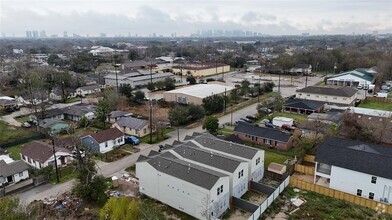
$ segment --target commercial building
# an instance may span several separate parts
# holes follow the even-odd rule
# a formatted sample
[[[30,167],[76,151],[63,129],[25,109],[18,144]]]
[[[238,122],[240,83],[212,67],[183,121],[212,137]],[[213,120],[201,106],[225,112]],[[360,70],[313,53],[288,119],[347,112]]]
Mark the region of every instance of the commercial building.
[[[166,78],[170,78],[174,79],[175,77],[172,73],[168,72],[162,73],[153,73],[152,75],[148,74],[143,74],[139,72],[130,72],[132,73],[121,74],[115,75],[117,74],[109,74],[104,77],[105,83],[105,85],[112,86],[117,86],[117,82],[119,86],[123,84],[128,84],[132,86],[132,87],[141,86],[145,86],[151,82],[155,83],[160,81],[164,81]]]
[[[296,91],[296,98],[300,99],[317,101],[319,102],[323,102],[327,104],[333,104],[341,106],[348,106],[353,105],[357,98],[357,94],[358,90],[354,88],[350,87],[325,87],[311,86],[306,87]]]
[[[219,84],[197,84],[165,92],[163,94],[165,101],[172,102],[176,102],[184,104],[188,104],[192,103],[193,104],[200,105],[203,103],[203,99],[210,96],[217,95],[221,95],[230,94],[230,91],[234,89],[233,87],[223,85]]]
[[[375,75],[377,72],[371,69],[354,69],[356,70],[349,71],[334,75],[334,76],[330,77],[326,80],[328,85],[344,86],[352,86],[356,87],[360,85],[364,86],[374,84],[375,80]]]
[[[316,163],[315,168],[314,183],[322,183],[330,188],[369,199],[388,204],[392,204],[392,148],[387,146],[371,144],[357,140],[350,140],[334,137],[327,137],[318,147],[315,159]]]
[[[174,66],[172,68],[173,72],[177,74],[190,75],[197,77],[202,77],[220,74],[231,71],[230,70],[230,65],[229,65],[222,63],[187,63],[182,65]]]

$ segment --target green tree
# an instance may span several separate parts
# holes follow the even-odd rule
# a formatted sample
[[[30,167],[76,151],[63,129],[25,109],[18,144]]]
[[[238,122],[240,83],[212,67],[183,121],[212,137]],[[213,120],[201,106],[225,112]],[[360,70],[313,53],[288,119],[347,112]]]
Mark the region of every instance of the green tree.
[[[169,91],[175,89],[175,80],[171,78],[166,78],[164,81],[164,86],[166,91]]]
[[[146,88],[151,91],[155,90],[156,87],[155,87],[154,83],[148,83]]]
[[[72,71],[79,72],[88,72],[93,70],[97,65],[96,61],[95,63],[94,60],[93,55],[89,53],[83,52],[84,53],[79,53],[75,56],[70,59],[70,68]]]
[[[100,212],[100,219],[103,220],[137,220],[141,218],[141,213],[140,208],[138,203],[136,199],[130,200],[125,197],[117,198],[111,197],[107,202]]]
[[[119,87],[119,93],[125,96],[129,99],[132,99],[133,97],[133,89],[131,85],[127,84],[121,84]]]
[[[212,134],[216,134],[218,130],[219,126],[219,119],[215,116],[208,116],[205,120],[203,124],[202,128],[207,130],[208,132]]]
[[[71,82],[71,76],[68,71],[63,71],[65,72],[58,72],[54,74],[54,82],[56,86],[60,89],[61,93],[61,98],[63,103],[65,103],[69,95],[69,93],[68,88],[72,87]]]
[[[83,176],[80,173],[78,176],[78,180],[79,180],[73,187],[72,191],[77,195],[83,199],[85,201],[91,203],[103,204],[107,201],[107,197],[105,193],[107,189],[107,183],[105,177],[98,175],[95,176],[88,181],[84,181],[83,179],[87,179],[87,177]]]
[[[189,115],[191,121],[199,120],[205,116],[205,112],[202,106],[198,105],[190,104],[187,108],[187,115]]]
[[[271,92],[273,91],[273,87],[276,85],[272,82],[267,82],[263,84],[263,90],[266,92]]]
[[[187,76],[186,81],[189,82],[190,85],[192,85],[196,84],[196,78],[193,76]]]
[[[238,101],[240,98],[238,93],[239,93],[238,89],[234,89],[230,91],[230,99],[234,102],[238,102]]]
[[[243,80],[241,83],[241,94],[245,96],[247,95],[249,91],[250,83],[248,80]]]
[[[214,96],[210,96],[203,99],[203,106],[205,110],[207,115],[223,111],[224,105],[224,99],[222,96],[218,95],[212,95]]]
[[[105,99],[103,99],[98,101],[95,111],[96,120],[101,123],[104,128],[106,126],[105,122],[108,116],[112,109],[110,107],[109,102]]]
[[[132,49],[129,51],[128,58],[128,59],[134,61],[132,60],[136,60],[139,56],[138,51],[134,49]]]
[[[188,112],[186,108],[187,107],[181,106],[175,106],[174,108],[170,109],[169,114],[169,119],[170,123],[174,126],[178,126],[183,125],[186,123],[187,123],[188,117],[187,119]]]
[[[10,196],[5,196],[7,197],[0,198],[0,216],[2,220],[20,220],[37,219],[38,210],[38,206],[37,205],[32,203],[26,206],[25,204],[21,204],[20,201],[18,197]]]
[[[134,93],[133,98],[133,102],[137,103],[142,104],[145,99],[145,93],[143,91],[139,90],[138,90]]]

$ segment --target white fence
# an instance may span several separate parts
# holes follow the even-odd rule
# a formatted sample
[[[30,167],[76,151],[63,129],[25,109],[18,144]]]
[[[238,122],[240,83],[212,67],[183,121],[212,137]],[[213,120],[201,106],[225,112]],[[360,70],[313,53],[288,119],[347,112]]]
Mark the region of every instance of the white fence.
[[[290,180],[290,176],[288,176],[265,201],[261,204],[258,208],[248,219],[249,220],[257,220],[264,212],[273,202],[280,194],[289,184]]]

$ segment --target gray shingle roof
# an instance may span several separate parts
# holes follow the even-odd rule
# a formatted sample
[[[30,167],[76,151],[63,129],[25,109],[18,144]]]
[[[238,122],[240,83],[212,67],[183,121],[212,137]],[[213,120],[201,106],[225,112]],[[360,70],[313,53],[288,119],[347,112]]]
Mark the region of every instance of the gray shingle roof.
[[[214,138],[209,137],[203,134],[203,135],[196,137],[195,137],[194,141],[203,146],[214,150],[223,152],[244,158],[249,159],[253,159],[253,158],[259,150],[253,148],[238,144],[226,141],[220,139]]]
[[[387,146],[371,144],[357,140],[351,140],[334,137],[328,137],[318,146],[315,160],[318,162],[327,164],[339,167],[385,178],[392,179],[392,148]]]
[[[122,117],[124,118],[120,118],[115,124],[116,124],[121,127],[127,127],[133,129],[137,129],[139,130],[143,128],[148,122],[145,120],[132,117]]]
[[[65,114],[76,116],[81,116],[85,115],[85,114],[90,112],[94,112],[96,107],[95,105],[82,104],[79,104],[71,106],[64,108],[63,109]]]
[[[200,148],[196,148],[182,145],[175,148],[174,151],[180,155],[181,157],[213,167],[232,173],[236,170],[242,161],[241,160],[226,156],[223,155],[218,153],[213,153],[206,150]]]
[[[300,109],[311,110],[316,110],[323,106],[326,103],[322,102],[314,101],[310,100],[298,99],[289,99],[284,103],[284,107],[288,107]]]
[[[118,110],[114,110],[116,111],[112,111],[109,116],[111,118],[124,117],[122,116],[132,115],[132,113]]]
[[[27,168],[29,168],[27,164],[20,160],[14,161],[10,163],[7,164],[4,160],[0,160],[0,176],[6,177],[17,173],[22,172],[29,169]]]
[[[255,125],[240,121],[239,121],[234,130],[236,132],[238,132],[250,135],[269,139],[282,142],[287,142],[291,139],[291,135],[288,134],[281,131],[277,129],[264,127],[260,127]]]
[[[48,143],[36,141],[32,141],[24,145],[24,146],[21,151],[21,154],[27,156],[27,157],[32,159],[41,163],[43,163],[53,156],[53,150],[52,145],[49,145]],[[55,147],[55,151],[58,152],[63,152],[70,153],[70,151],[64,148],[59,147]]]
[[[297,92],[309,93],[314,94],[319,94],[332,96],[351,97],[356,94],[358,90],[354,88],[350,87],[321,87],[313,86],[310,86],[297,90]]]
[[[220,178],[227,176],[227,175],[199,166],[194,164],[175,159],[172,159],[168,157],[162,156],[158,156],[147,161],[147,162],[157,170],[161,172],[174,177],[209,190],[213,187]]]

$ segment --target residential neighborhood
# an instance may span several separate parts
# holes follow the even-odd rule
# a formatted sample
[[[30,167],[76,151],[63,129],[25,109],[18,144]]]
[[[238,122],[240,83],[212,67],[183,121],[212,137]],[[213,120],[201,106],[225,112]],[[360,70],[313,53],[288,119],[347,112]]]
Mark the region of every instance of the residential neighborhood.
[[[80,1],[21,1],[6,1],[2,6],[0,37],[0,219],[88,219],[92,220],[189,219],[271,220],[296,219],[392,219],[392,29],[389,23],[391,3],[387,1],[335,2],[284,1],[270,2],[229,1],[225,2],[195,1],[114,1],[109,3]]]

